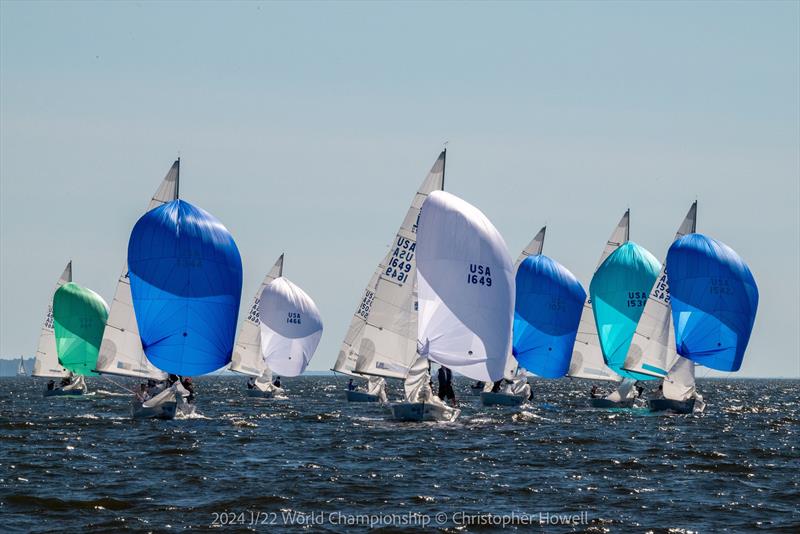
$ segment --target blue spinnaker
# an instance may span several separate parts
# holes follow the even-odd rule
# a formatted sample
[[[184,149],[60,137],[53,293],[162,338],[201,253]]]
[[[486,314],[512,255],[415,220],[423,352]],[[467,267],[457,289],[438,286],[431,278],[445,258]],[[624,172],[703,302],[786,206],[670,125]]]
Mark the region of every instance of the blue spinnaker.
[[[544,255],[528,256],[519,266],[516,275],[516,296],[513,329],[513,353],[522,368],[546,378],[558,378],[564,376],[568,371],[586,293],[574,275],[559,263]]]
[[[674,242],[668,251],[667,261],[673,322],[678,353],[704,366],[721,371],[739,371],[753,327],[758,303],[758,288],[749,268],[737,253],[725,244],[702,234],[689,234]]]
[[[199,375],[217,370],[230,362],[234,341],[242,284],[242,265],[238,249],[231,235],[221,222],[205,211],[182,200],[175,200],[149,211],[139,219],[132,231],[128,248],[128,262],[133,304],[143,348],[150,362],[163,371],[180,375]]]
[[[660,272],[661,264],[650,252],[630,240],[618,248],[603,262],[596,272],[590,284],[590,292],[596,324],[605,361],[608,366],[623,377],[644,380],[652,380],[657,377],[629,371],[622,368],[639,320],[650,292]]]

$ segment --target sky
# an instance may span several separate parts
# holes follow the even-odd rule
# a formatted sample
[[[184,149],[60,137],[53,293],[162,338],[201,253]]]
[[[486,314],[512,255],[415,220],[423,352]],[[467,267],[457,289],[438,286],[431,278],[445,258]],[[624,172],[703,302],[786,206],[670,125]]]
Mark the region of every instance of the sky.
[[[544,223],[549,227],[543,252],[570,269],[586,287],[606,239],[625,209],[631,208],[631,238],[662,260],[678,226],[693,200],[699,200],[698,230],[731,245],[750,266],[761,290],[758,317],[739,377],[799,377],[800,367],[800,2],[321,3],[15,2],[0,2],[0,356],[33,355],[53,286],[68,259],[74,262],[74,280],[110,300],[125,262],[129,232],[174,159],[181,156],[181,197],[216,215],[234,235],[244,262],[243,314],[266,271],[286,252],[285,274],[317,300],[326,328],[310,370],[330,369],[366,283],[394,237],[416,189],[446,142],[448,147],[446,189],[479,207],[501,231],[514,258]]]

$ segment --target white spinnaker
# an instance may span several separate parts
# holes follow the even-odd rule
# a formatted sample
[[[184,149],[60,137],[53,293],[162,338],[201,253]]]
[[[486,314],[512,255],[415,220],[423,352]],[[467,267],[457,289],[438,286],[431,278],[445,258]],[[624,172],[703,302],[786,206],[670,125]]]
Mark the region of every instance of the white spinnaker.
[[[418,354],[475,380],[494,381],[503,377],[505,363],[510,350],[515,291],[512,262],[505,242],[495,227],[479,209],[454,195],[441,191],[430,193],[423,206],[419,224],[417,255],[418,311]]]
[[[119,278],[118,283],[110,309],[97,361],[97,371],[104,374],[163,380],[167,378],[167,374],[155,367],[147,358],[143,351],[133,306],[127,264]],[[176,160],[166,175],[149,203],[147,211],[177,199],[179,192],[179,180],[180,160]]]
[[[72,281],[72,262],[69,261],[56,284],[54,291],[51,294],[46,318],[42,327],[36,354],[32,376],[41,377],[67,377],[70,373],[59,364],[56,346],[55,335],[53,325],[53,294],[64,284]]]
[[[687,400],[695,395],[695,362],[686,358],[679,357],[669,371],[668,375],[663,381],[663,394],[665,398],[674,400],[683,401]]]
[[[245,317],[239,330],[236,343],[234,347],[230,370],[236,372],[253,376],[260,376],[268,370],[261,351],[261,334],[259,310],[259,304],[261,296],[267,286],[276,279],[282,276],[283,272],[284,256],[282,253],[262,282],[252,301],[247,317]]]
[[[599,340],[590,297],[587,293],[582,312],[568,373],[570,377],[614,381],[620,382],[623,378],[606,366]],[[607,257],[629,239],[629,209],[623,216],[609,238],[595,270],[604,262]]]
[[[284,277],[279,277],[265,287],[260,298],[259,309],[261,336],[261,351],[266,364],[273,372],[290,377],[299,376],[304,371],[311,359],[321,339],[323,327],[318,308],[312,299],[300,288]]]
[[[664,377],[680,357],[677,353],[669,299],[669,288],[665,261],[659,276],[651,290],[635,332],[623,366],[625,369],[652,376]],[[697,202],[694,202],[680,226],[675,236],[675,241],[687,234],[694,233],[696,228]]]
[[[514,277],[516,277],[516,273],[520,265],[527,257],[539,255],[542,253],[546,230],[546,226],[541,228],[531,241],[520,254],[515,263],[513,269]],[[504,378],[511,380],[515,380],[515,384],[527,383],[527,378],[523,376],[517,376],[518,363],[513,355],[513,350],[510,350],[505,364]]]
[[[333,370],[341,373],[382,376],[389,378],[404,378],[416,355],[417,318],[416,273],[416,248],[417,228],[422,204],[430,193],[442,189],[444,181],[446,151],[442,151],[426,178],[419,188],[393,241],[390,249],[373,274],[355,313],[341,348]]]

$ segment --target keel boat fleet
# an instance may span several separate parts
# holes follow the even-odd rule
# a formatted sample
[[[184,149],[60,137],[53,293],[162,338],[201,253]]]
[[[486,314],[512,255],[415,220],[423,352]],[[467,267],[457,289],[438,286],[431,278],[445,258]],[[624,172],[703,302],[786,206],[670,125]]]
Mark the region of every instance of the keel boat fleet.
[[[360,298],[332,370],[350,380],[344,396],[348,402],[384,404],[396,421],[455,421],[460,414],[450,383],[453,372],[476,382],[471,388],[485,406],[519,406],[537,397],[526,378],[579,378],[616,384],[616,390],[602,396],[594,385],[588,404],[596,409],[646,407],[650,410],[689,413],[702,411],[706,405],[695,385],[696,366],[731,372],[739,370],[755,320],[759,293],[751,271],[734,250],[710,236],[696,233],[697,205],[695,201],[679,227],[664,263],[630,238],[630,211],[626,211],[607,241],[587,290],[567,268],[543,253],[546,228],[541,228],[513,264],[503,236],[479,208],[444,190],[447,151],[442,151],[417,191],[386,255],[377,267]],[[44,396],[73,396],[86,394],[85,375],[105,375],[145,381],[133,387],[132,417],[169,419],[196,411],[196,396],[191,378],[225,369],[247,376],[245,395],[261,399],[286,396],[279,378],[301,376],[315,354],[323,332],[322,316],[311,296],[284,275],[284,254],[279,257],[262,281],[236,333],[243,278],[242,260],[232,235],[215,216],[179,197],[180,161],[174,163],[131,232],[127,257],[110,309],[98,294],[73,282],[70,261],[57,281],[41,333],[32,376],[50,378]],[[386,390],[387,380],[402,382],[403,398],[390,404]],[[439,393],[433,394],[432,365],[438,366]]]

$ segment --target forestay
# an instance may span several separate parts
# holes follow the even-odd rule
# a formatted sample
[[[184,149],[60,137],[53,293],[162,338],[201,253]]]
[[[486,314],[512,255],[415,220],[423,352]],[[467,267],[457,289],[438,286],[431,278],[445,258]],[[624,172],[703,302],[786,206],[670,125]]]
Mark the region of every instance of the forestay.
[[[34,363],[34,368],[31,376],[57,378],[69,376],[69,372],[59,364],[54,328],[53,309],[53,296],[57,290],[65,284],[72,281],[72,262],[69,261],[56,284],[55,289],[49,300],[46,318],[43,324],[41,331]]]
[[[263,292],[268,285],[283,274],[284,255],[282,253],[262,282],[251,303],[248,314],[243,320],[239,330],[230,367],[231,371],[258,377],[268,370],[261,351],[261,331],[259,309],[259,303]]]
[[[147,212],[134,226],[128,246],[128,262],[134,308],[145,354],[154,365],[165,372],[188,376],[205,374],[226,366],[231,359],[242,285],[242,266],[239,252],[231,235],[221,222],[207,212],[181,200],[176,200]]]
[[[663,378],[673,366],[679,357],[676,350],[671,314],[669,286],[665,262],[651,290],[635,332],[623,366],[625,370]],[[675,240],[696,231],[697,202],[694,202],[675,235]]]
[[[90,374],[95,369],[104,327],[108,316],[107,304],[99,295],[90,289],[82,287],[70,281],[62,286],[54,293],[53,302],[54,329],[59,363],[66,369],[76,375]]]
[[[590,285],[590,291],[597,328],[604,357],[607,365],[621,376],[643,380],[653,379],[654,377],[624,370],[622,367],[638,322],[643,310],[650,289],[656,281],[661,265],[652,254],[642,247],[630,241],[621,246],[606,259],[595,274]]]
[[[267,285],[260,298],[259,309],[261,336],[261,350],[266,364],[273,372],[292,377],[301,375],[313,356],[322,336],[323,326],[317,306],[307,293],[286,278],[280,277]]]
[[[167,378],[167,374],[152,365],[144,354],[134,311],[127,266],[127,264],[120,275],[110,309],[107,323],[104,332],[97,364],[97,371],[103,374],[108,374],[162,380]],[[148,205],[148,211],[178,198],[179,184],[180,160],[176,160],[164,178]]]
[[[584,302],[568,373],[570,377],[614,381],[621,381],[622,377],[607,367],[602,352],[595,322],[591,299],[587,296]],[[609,238],[598,262],[595,272],[608,256],[629,239],[630,218],[628,209],[623,216]]]
[[[737,371],[741,365],[754,323],[758,304],[758,288],[749,268],[738,254],[725,244],[702,234],[689,234],[674,242],[668,251],[667,266],[670,277],[671,301],[677,348],[679,354],[709,368],[724,371]]]
[[[416,355],[417,315],[416,272],[416,257],[417,227],[423,202],[431,192],[442,189],[444,181],[446,151],[442,151],[415,196],[388,252],[370,279],[354,315],[334,366],[335,371],[350,374],[356,373],[394,378],[404,378]]]
[[[441,191],[430,193],[423,206],[419,223],[417,262],[419,310],[418,321],[418,340],[419,354],[474,380],[494,381],[503,377],[506,358],[510,348],[514,301],[513,268],[506,244],[497,229],[480,210],[454,195]]]

